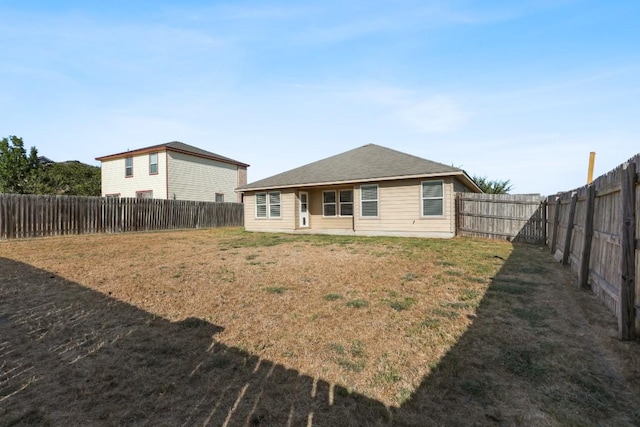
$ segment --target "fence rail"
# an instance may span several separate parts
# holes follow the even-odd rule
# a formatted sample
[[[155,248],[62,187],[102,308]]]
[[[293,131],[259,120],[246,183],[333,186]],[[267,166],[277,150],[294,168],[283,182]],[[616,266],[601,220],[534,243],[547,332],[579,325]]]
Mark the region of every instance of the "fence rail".
[[[561,193],[547,198],[550,237],[549,246],[556,259],[577,273],[580,285],[591,289],[618,318],[619,338],[630,339],[640,331],[640,284],[636,282],[640,274],[640,201],[640,178],[636,171],[640,170],[640,154],[610,172],[598,178],[591,184],[572,191]]]
[[[457,234],[464,236],[503,239],[514,241],[524,241],[532,243],[544,243],[546,239],[546,212],[544,204],[545,197],[538,195],[479,194],[475,193],[457,193],[456,198],[456,224]]]
[[[174,200],[69,196],[33,195],[0,194],[0,239],[28,238],[70,234],[111,233],[192,228],[205,228],[243,225],[243,205],[238,203],[220,203]]]

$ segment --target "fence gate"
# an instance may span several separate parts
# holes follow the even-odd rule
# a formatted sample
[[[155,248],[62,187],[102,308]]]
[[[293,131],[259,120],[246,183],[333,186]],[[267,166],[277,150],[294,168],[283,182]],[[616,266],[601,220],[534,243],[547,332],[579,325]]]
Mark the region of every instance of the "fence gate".
[[[457,235],[465,236],[528,242],[544,244],[546,240],[546,206],[545,198],[540,195],[479,194],[475,193],[456,193],[456,225]]]

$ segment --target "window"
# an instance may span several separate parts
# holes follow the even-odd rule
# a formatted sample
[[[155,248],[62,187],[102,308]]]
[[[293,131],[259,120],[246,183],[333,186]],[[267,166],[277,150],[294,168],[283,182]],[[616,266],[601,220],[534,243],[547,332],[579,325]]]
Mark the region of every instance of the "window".
[[[437,181],[426,181],[422,182],[422,216],[444,216],[443,181],[439,180]]]
[[[323,191],[323,216],[328,217],[336,216],[336,191]]]
[[[216,193],[215,196],[215,202],[218,203],[223,203],[224,201],[224,194],[222,193]]]
[[[120,197],[120,193],[112,193],[110,194],[105,194],[105,197],[111,199],[116,199]]]
[[[259,218],[266,218],[267,216],[267,193],[257,193],[256,196],[256,217]]]
[[[131,157],[126,157],[125,160],[125,177],[132,177],[133,175],[133,158]]]
[[[280,218],[281,214],[281,208],[280,199],[281,195],[280,192],[271,192],[267,193],[263,192],[264,193],[256,193],[255,199],[256,201],[256,217],[259,218]]]
[[[150,153],[149,156],[149,174],[157,174],[158,172],[158,153]]]
[[[279,218],[281,215],[280,192],[269,192],[269,216],[272,218]]]
[[[361,217],[378,217],[378,187],[377,183],[372,185],[363,185],[360,187],[361,193]]]
[[[340,190],[339,193],[339,216],[353,216],[353,190]]]
[[[153,191],[151,190],[146,190],[144,191],[137,191],[136,194],[136,198],[141,199],[152,199],[153,197]]]

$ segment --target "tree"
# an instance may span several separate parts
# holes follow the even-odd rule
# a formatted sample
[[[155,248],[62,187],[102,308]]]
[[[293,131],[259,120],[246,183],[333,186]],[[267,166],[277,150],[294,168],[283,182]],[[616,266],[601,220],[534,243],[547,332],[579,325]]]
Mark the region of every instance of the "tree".
[[[38,156],[37,148],[32,147],[27,155],[22,138],[14,136],[0,140],[0,193],[35,194],[75,195],[92,196],[99,196],[101,192],[101,172],[99,167],[87,165],[76,161],[71,161],[41,165]]]
[[[101,192],[101,171],[99,167],[89,165],[74,161],[69,161],[65,162],[50,164],[44,168],[44,181],[45,193],[50,194],[92,196],[100,196]]]
[[[35,147],[31,147],[28,156],[24,146],[24,144],[21,138],[14,136],[0,139],[0,193],[11,193],[26,194],[33,193],[35,188],[39,186],[40,176],[40,166],[38,160],[38,154]]]
[[[513,189],[510,180],[501,181],[499,180],[489,180],[486,176],[484,177],[473,176],[473,179],[480,189],[489,194],[506,194]]]

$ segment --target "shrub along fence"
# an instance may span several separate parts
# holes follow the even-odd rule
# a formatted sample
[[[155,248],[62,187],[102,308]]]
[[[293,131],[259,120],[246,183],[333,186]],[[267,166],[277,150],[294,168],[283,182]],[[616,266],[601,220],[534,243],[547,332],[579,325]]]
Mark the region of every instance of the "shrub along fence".
[[[71,234],[106,233],[194,228],[205,228],[243,225],[243,205],[239,203],[218,203],[175,200],[69,196],[0,194],[0,239],[24,238]]]
[[[479,194],[475,193],[456,193],[456,227],[458,235],[474,237],[479,237],[544,244],[546,240],[546,219],[545,198],[540,195]]]
[[[640,177],[638,173],[640,162],[640,154],[610,172],[598,178],[591,184],[572,191],[561,193],[547,198],[549,225],[550,249],[558,261],[570,266],[578,275],[580,285],[590,289],[617,315],[620,339],[631,339],[640,329],[640,287],[636,280],[640,275]]]

